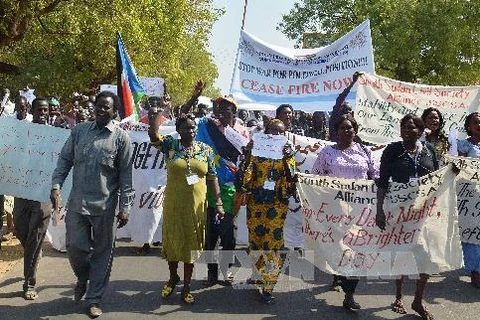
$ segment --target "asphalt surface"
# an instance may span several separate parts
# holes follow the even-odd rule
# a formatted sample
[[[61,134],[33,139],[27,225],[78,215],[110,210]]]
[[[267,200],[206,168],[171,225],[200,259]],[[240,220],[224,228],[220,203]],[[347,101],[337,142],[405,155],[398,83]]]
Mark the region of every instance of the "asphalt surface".
[[[276,288],[276,302],[266,306],[261,300],[257,290],[245,287],[239,280],[249,274],[249,270],[238,263],[234,268],[236,279],[232,286],[220,284],[207,288],[203,280],[206,276],[206,265],[196,264],[195,279],[192,283],[192,291],[196,300],[195,305],[186,305],[181,302],[180,296],[181,284],[167,301],[161,298],[160,293],[162,287],[168,279],[168,269],[166,261],[161,257],[160,248],[153,247],[147,256],[136,255],[136,244],[118,241],[110,282],[101,306],[104,312],[100,319],[156,319],[160,316],[167,319],[266,319],[271,318],[294,319],[420,319],[410,308],[415,288],[415,280],[407,280],[404,289],[408,314],[404,315],[397,314],[390,310],[390,305],[394,298],[395,285],[393,280],[383,280],[361,279],[357,290],[356,299],[363,308],[355,312],[342,308],[343,293],[328,290],[332,277],[315,268],[314,279],[304,281],[294,276],[282,275]],[[65,254],[47,247],[40,262],[37,283],[38,299],[34,301],[25,301],[22,296],[22,287],[23,261],[19,261],[12,270],[0,278],[0,319],[88,319],[86,301],[73,302],[73,288],[76,281]],[[469,278],[463,275],[463,269],[452,272],[433,276],[427,286],[425,300],[430,311],[435,315],[435,319],[480,319],[480,289],[473,288],[469,283]],[[183,274],[182,268],[179,274]]]

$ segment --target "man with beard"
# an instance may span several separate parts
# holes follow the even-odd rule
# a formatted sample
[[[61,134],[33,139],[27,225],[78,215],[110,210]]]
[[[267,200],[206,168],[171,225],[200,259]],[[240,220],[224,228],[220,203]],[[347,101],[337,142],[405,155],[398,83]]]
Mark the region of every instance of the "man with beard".
[[[131,142],[127,133],[112,122],[120,104],[119,98],[111,92],[101,92],[97,97],[95,103],[96,121],[80,123],[74,127],[60,154],[52,179],[52,188],[50,198],[56,210],[59,205],[60,190],[69,172],[73,166],[73,182],[67,208],[66,222],[67,236],[67,253],[73,270],[78,279],[74,292],[74,299],[79,302],[85,294],[89,306],[88,316],[95,318],[102,314],[99,304],[108,284],[113,256],[114,233],[113,226],[117,204],[119,204],[119,212],[117,216],[117,227],[121,228],[128,222],[129,212],[133,200],[134,192],[132,186]]]
[[[35,289],[36,281],[36,273],[41,254],[42,243],[45,237],[48,226],[51,213],[51,205],[48,203],[42,203],[37,201],[18,198],[14,198],[14,205],[13,216],[16,235],[24,249],[24,275],[25,279],[23,287],[24,298],[27,300],[34,300],[38,297]],[[44,98],[36,98],[32,103],[33,118],[32,122],[43,125],[47,125],[49,109],[48,101]]]

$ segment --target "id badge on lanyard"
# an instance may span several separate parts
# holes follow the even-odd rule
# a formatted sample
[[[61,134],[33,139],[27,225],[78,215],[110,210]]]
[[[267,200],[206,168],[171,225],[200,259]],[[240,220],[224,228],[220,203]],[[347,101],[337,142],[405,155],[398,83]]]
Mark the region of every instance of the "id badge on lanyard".
[[[199,178],[198,175],[194,174],[191,174],[186,176],[186,180],[188,185],[193,185],[199,182]]]
[[[186,180],[188,185],[193,185],[199,182],[199,178],[197,174],[193,173],[191,168],[190,161],[193,156],[193,147],[192,145],[192,149],[186,151],[186,156],[185,161],[186,159],[188,173],[186,176]]]
[[[272,173],[274,168],[274,163],[272,163],[272,168],[268,175],[268,177],[266,181],[265,181],[263,185],[263,189],[267,190],[271,190],[271,191],[275,190],[276,181],[275,180]]]
[[[408,154],[410,158],[411,158],[414,163],[414,168],[415,174],[414,176],[409,178],[409,180],[410,182],[418,180],[418,164],[420,152],[417,148],[417,150],[414,157],[409,153]]]
[[[266,190],[273,190],[271,191],[275,190],[275,188],[276,182],[271,180],[266,180],[264,183],[263,188]]]

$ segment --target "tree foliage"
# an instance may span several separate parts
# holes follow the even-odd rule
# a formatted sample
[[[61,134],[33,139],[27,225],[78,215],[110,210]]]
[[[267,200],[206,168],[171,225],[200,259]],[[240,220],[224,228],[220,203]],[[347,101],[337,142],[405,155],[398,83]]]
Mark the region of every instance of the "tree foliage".
[[[217,75],[217,70],[206,47],[213,23],[223,12],[213,7],[212,0],[138,0],[134,1],[120,0],[79,0],[75,1],[61,0],[24,0],[18,1],[0,0],[3,8],[1,12],[6,18],[0,22],[0,37],[5,37],[10,40],[0,41],[0,62],[19,67],[20,74],[0,74],[1,81],[13,88],[29,86],[43,95],[57,94],[66,97],[77,91],[87,92],[104,83],[115,83],[116,76],[115,65],[115,34],[117,30],[121,33],[127,50],[138,75],[165,78],[173,103],[179,103],[189,96],[197,80],[203,79],[212,85]],[[11,27],[19,16],[25,17],[25,27],[23,32],[13,32]],[[50,6],[49,12],[40,12],[45,8]],[[22,10],[21,3],[27,6],[28,10]]]
[[[400,1],[380,0],[302,0],[295,3],[293,9],[284,16],[277,29],[301,45],[304,32],[318,32],[321,43],[334,41],[366,19],[370,19],[375,57],[376,73],[403,81],[447,85],[467,85],[478,84],[480,77],[480,25],[477,20],[480,15],[480,0],[404,0]]]

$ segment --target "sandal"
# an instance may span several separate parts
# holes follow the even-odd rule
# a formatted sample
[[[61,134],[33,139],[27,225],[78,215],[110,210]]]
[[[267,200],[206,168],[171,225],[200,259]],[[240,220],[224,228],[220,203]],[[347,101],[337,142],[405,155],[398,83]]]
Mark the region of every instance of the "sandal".
[[[150,245],[147,243],[145,243],[141,248],[137,249],[137,254],[140,255],[145,255],[150,253]]]
[[[402,299],[396,299],[392,304],[392,311],[393,311],[400,314],[407,314],[407,312],[403,304]]]
[[[262,292],[263,298],[263,302],[268,305],[273,303],[275,299],[275,297],[273,296],[271,291],[267,290],[263,290]]]
[[[38,296],[38,295],[34,288],[28,288],[24,293],[24,299],[27,300],[35,300]]]
[[[192,304],[196,301],[195,300],[193,296],[190,292],[190,290],[191,289],[183,287],[185,288],[182,291],[182,301],[187,304]]]
[[[434,320],[434,318],[433,316],[425,306],[421,305],[419,306],[422,308],[417,307],[416,308],[412,302],[411,308],[420,315],[423,320]]]
[[[177,276],[174,280],[170,279],[167,283],[163,288],[161,294],[163,298],[167,298],[173,293],[174,289],[179,282],[180,280],[179,276]]]

